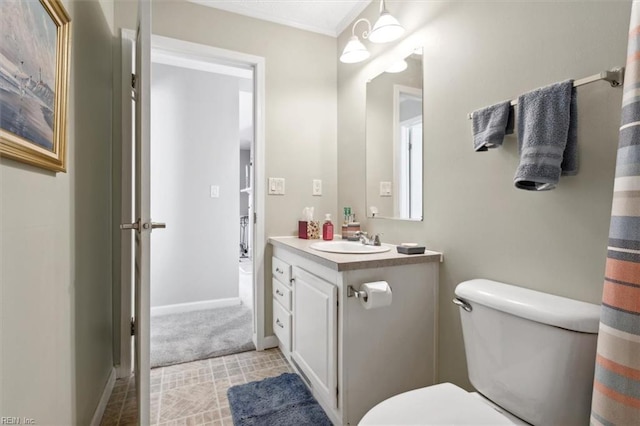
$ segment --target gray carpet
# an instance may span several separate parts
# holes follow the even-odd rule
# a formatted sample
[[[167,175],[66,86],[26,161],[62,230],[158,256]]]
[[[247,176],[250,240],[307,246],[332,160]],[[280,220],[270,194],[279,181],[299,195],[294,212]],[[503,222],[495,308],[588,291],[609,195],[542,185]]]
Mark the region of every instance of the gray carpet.
[[[252,341],[252,311],[243,305],[163,315],[155,315],[151,317],[151,367],[159,367],[243,352],[256,349]]]

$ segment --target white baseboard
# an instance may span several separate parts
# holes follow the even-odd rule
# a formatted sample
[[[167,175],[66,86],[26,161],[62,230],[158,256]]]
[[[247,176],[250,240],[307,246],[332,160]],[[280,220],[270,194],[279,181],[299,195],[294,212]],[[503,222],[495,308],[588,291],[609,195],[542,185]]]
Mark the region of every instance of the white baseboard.
[[[260,351],[277,347],[279,346],[279,341],[275,335],[267,336],[266,335],[262,341],[262,345],[261,346],[258,342],[257,334],[253,333],[253,342],[256,347],[256,350]]]
[[[264,349],[268,349],[278,347],[279,345],[279,341],[275,335],[270,335],[272,336],[266,336],[264,340]]]
[[[127,377],[129,377],[132,375],[133,371],[131,368],[127,368],[121,364],[115,366],[116,374],[116,379]]]
[[[206,309],[238,305],[242,302],[238,296],[234,298],[217,299],[194,302],[169,305],[151,307],[150,312],[152,316],[157,315],[167,314],[188,312]]]
[[[116,373],[115,368],[112,368],[109,377],[102,394],[100,400],[90,424],[92,426],[99,426],[101,422],[104,412],[110,398],[116,379]]]

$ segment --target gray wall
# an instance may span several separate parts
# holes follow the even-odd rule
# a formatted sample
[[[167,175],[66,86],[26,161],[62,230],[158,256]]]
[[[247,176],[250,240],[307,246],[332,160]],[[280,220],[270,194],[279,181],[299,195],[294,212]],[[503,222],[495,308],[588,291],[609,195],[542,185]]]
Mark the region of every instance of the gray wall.
[[[445,254],[440,270],[439,379],[468,386],[459,314],[451,301],[456,284],[479,276],[595,303],[601,298],[611,202],[618,126],[620,121],[621,90],[600,82],[578,89],[580,171],[577,176],[562,178],[556,191],[533,193],[514,189],[513,177],[518,161],[516,138],[508,137],[503,148],[484,153],[475,153],[472,148],[471,125],[466,113],[562,79],[585,77],[625,63],[630,2],[387,2],[388,10],[406,26],[408,35],[425,45],[424,123],[425,159],[424,196],[425,220],[417,223],[370,219],[365,225],[368,231],[383,232],[387,242],[417,241]],[[353,159],[365,157],[365,83],[378,59],[395,47],[365,43],[374,57],[361,65],[338,64],[338,205],[352,205],[360,218],[364,217],[365,165]],[[372,4],[361,15],[375,20],[378,4]],[[339,37],[338,46],[342,50],[350,34],[350,28]]]
[[[24,416],[34,418],[38,424],[89,424],[112,368],[111,275],[111,168],[112,36],[109,24],[114,18],[104,15],[99,2],[65,1],[64,4],[72,19],[71,68],[68,119],[68,172],[55,174],[3,158],[0,162],[0,221],[1,261],[0,303],[1,309],[0,336],[1,355],[0,380],[0,412],[2,416]]]
[[[314,206],[320,220],[324,213],[333,213],[333,217],[338,217],[336,146],[337,71],[336,67],[337,47],[334,38],[242,16],[180,0],[153,3],[153,33],[174,38],[261,56],[266,59],[266,107],[265,112],[266,130],[266,176],[286,178],[286,196],[266,196],[265,235],[296,235],[298,216],[304,206]],[[115,28],[135,28],[136,4],[130,1],[115,2]],[[113,152],[114,164],[114,211],[119,215],[119,174],[120,142],[116,141]],[[265,241],[259,243],[268,250],[256,270],[270,271],[270,252]],[[323,197],[312,197],[312,179],[323,179]],[[119,272],[119,235],[114,230],[114,270]],[[114,300],[120,300],[120,281],[114,277]],[[119,308],[117,302],[114,306],[114,327],[119,327]],[[114,339],[114,355],[119,363],[119,342]],[[271,293],[271,281],[265,278],[265,296]],[[270,330],[271,304],[267,302],[267,326]],[[114,118],[114,128],[119,130],[119,116]],[[114,65],[119,73],[119,64]],[[117,96],[113,102],[120,102]]]
[[[167,223],[167,228],[153,235],[151,267],[151,307],[234,297],[238,297],[238,208],[240,195],[238,178],[239,158],[238,136],[239,132],[238,78],[230,76],[154,63],[152,67],[151,94],[154,106],[151,112],[151,207],[154,219]],[[210,185],[219,185],[219,198],[210,198]]]

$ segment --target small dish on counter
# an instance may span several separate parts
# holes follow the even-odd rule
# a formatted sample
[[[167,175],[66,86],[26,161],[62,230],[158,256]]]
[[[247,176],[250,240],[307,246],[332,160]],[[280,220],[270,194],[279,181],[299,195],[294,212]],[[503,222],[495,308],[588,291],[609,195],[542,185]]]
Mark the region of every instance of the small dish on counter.
[[[425,246],[421,246],[416,243],[403,243],[397,246],[397,251],[398,253],[410,255],[415,254],[424,254],[425,252]]]

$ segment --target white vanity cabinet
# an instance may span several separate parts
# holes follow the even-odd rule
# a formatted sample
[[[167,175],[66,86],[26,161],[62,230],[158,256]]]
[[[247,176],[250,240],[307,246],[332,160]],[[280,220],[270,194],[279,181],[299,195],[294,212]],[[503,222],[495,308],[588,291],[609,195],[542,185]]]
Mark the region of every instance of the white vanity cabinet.
[[[293,291],[295,315],[293,319],[293,346],[291,358],[307,380],[323,394],[334,408],[337,404],[337,290],[337,286],[318,277],[294,265],[293,274],[294,291]]]
[[[308,247],[313,241],[284,237],[270,238],[273,249],[272,264],[290,266],[291,309],[287,311],[275,295],[281,281],[274,278],[274,331],[280,342],[280,348],[287,347],[287,335],[275,322],[284,315],[290,314],[290,353],[285,354],[295,369],[307,384],[322,407],[336,425],[356,425],[368,410],[380,402],[396,394],[435,383],[438,280],[440,253],[430,252],[424,255],[406,256],[392,252],[362,255],[346,255],[318,252]],[[358,290],[363,283],[386,280],[392,289],[392,301],[390,305],[366,310],[360,300],[349,296],[348,287]]]
[[[291,348],[291,343],[292,317],[291,313],[292,309],[291,270],[291,266],[286,262],[274,256],[272,259],[272,265],[273,317],[273,327],[274,333],[277,337],[280,344],[279,346],[284,355],[289,359]]]

